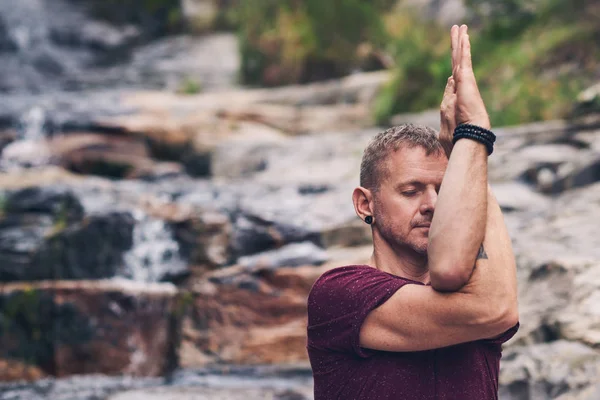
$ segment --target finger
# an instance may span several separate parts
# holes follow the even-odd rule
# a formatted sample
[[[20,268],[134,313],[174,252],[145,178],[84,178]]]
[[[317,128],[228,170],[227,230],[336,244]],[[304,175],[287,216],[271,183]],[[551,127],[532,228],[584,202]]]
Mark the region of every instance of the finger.
[[[454,74],[454,72],[458,65],[459,41],[459,28],[457,25],[453,25],[451,29],[451,48],[452,70]]]
[[[463,37],[461,49],[461,59],[460,68],[463,69],[472,69],[471,49],[470,42],[468,34],[465,34]]]
[[[444,96],[446,96],[455,92],[455,81],[453,77],[451,75],[448,79],[446,87],[445,86]]]

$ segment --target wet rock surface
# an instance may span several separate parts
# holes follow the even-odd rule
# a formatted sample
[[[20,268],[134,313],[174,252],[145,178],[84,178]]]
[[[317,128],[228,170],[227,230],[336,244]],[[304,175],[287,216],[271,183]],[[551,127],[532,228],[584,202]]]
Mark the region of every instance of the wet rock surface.
[[[323,271],[340,265],[367,262],[370,255],[370,228],[356,217],[351,201],[364,145],[381,129],[373,126],[370,111],[374,95],[389,77],[386,72],[362,73],[334,81],[266,90],[243,90],[234,87],[238,65],[236,39],[228,33],[198,37],[179,35],[148,41],[154,30],[127,12],[113,17],[90,13],[101,1],[75,5],[65,1],[21,1],[11,9],[0,2],[0,51],[5,61],[0,68],[0,152],[0,380],[31,379],[33,383],[0,384],[0,399],[40,399],[235,398],[312,399],[312,384],[306,364],[306,297],[314,281]],[[596,229],[600,199],[600,117],[591,115],[571,121],[556,121],[497,129],[498,141],[488,169],[492,186],[504,211],[518,262],[521,329],[506,347],[500,380],[501,399],[597,399],[599,391],[600,301],[600,240]],[[421,121],[437,127],[437,111],[394,117],[395,122]],[[281,365],[302,362],[302,368],[285,368]],[[271,371],[256,364],[276,364]],[[20,30],[20,21],[27,21],[28,30]],[[98,375],[66,378],[81,373]],[[124,374],[138,377],[108,377]]]
[[[84,373],[123,374],[138,376],[159,376],[168,372],[173,366],[174,348],[177,342],[172,325],[177,306],[175,286],[168,284],[147,285],[125,281],[80,281],[76,282],[55,281],[36,284],[7,284],[0,288],[0,304],[2,359],[26,360],[28,364],[37,366],[46,374],[58,377]]]

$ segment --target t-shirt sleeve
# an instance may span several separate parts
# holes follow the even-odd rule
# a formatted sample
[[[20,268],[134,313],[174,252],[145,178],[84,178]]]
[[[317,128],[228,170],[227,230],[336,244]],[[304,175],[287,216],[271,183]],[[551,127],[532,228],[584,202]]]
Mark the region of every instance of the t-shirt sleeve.
[[[512,338],[517,332],[520,326],[520,325],[519,321],[517,324],[500,335],[496,337],[488,339],[485,340],[488,342],[494,344],[500,345],[506,342]]]
[[[320,350],[354,353],[361,357],[367,357],[374,353],[370,350],[360,347],[359,336],[361,327],[369,312],[381,305],[404,285],[411,282],[367,266],[350,266],[331,270],[326,273],[314,284],[308,299],[308,346]]]

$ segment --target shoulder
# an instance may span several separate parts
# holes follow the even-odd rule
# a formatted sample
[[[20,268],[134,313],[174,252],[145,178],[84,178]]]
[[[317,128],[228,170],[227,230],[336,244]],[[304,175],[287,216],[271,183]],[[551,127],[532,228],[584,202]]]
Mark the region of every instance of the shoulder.
[[[392,279],[395,278],[402,279],[399,277],[395,277],[370,266],[366,265],[349,265],[331,269],[322,274],[313,285],[309,295],[309,304],[311,298],[317,297],[324,294],[329,293],[333,290],[351,291],[358,286],[362,286],[366,283],[365,279],[387,278],[388,276]]]
[[[379,270],[367,265],[350,265],[332,269],[321,275],[314,284],[308,296],[308,306],[309,320],[321,319],[316,316],[320,316],[326,319],[348,312],[353,312],[363,307],[365,302],[376,297],[387,297],[409,281],[402,278]]]

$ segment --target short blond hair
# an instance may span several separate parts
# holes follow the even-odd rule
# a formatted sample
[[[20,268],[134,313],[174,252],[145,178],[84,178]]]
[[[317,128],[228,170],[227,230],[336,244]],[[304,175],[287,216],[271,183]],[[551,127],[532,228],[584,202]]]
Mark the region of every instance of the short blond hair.
[[[413,124],[404,124],[392,127],[376,135],[369,143],[364,151],[361,163],[360,172],[360,185],[372,191],[377,191],[381,182],[383,176],[385,176],[386,171],[383,167],[385,160],[392,151],[397,151],[402,145],[409,148],[420,147],[426,150],[427,155],[444,153],[442,145],[439,141],[437,132],[432,128],[426,126]]]

